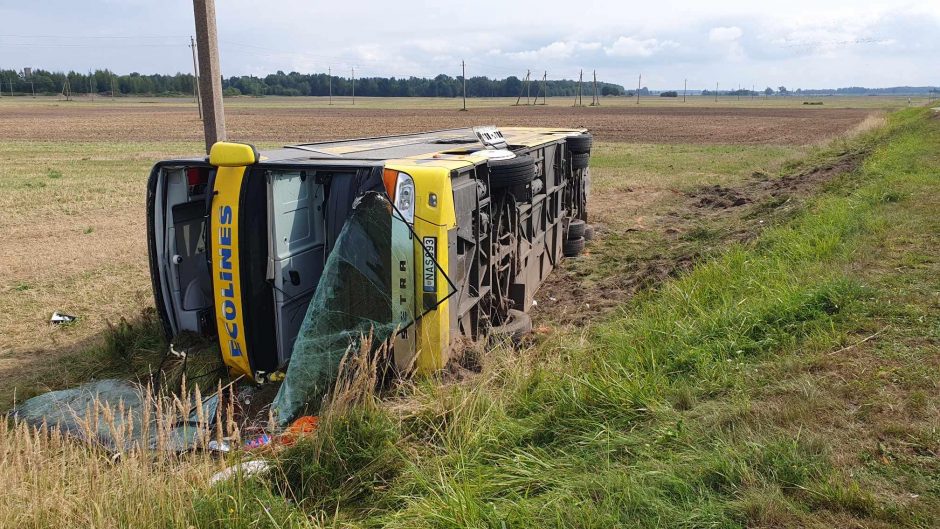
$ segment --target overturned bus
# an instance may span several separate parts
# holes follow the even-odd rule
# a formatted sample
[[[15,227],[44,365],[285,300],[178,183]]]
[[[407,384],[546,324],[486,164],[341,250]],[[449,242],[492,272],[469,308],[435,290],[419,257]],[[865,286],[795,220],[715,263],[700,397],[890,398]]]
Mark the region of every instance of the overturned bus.
[[[287,369],[299,347],[348,347],[351,336],[385,326],[396,365],[427,373],[444,367],[454,346],[463,338],[477,339],[495,330],[523,328],[536,291],[562,257],[579,255],[592,231],[586,223],[591,137],[585,129],[504,128],[483,127],[374,138],[293,145],[260,153],[248,144],[217,143],[208,157],[160,161],[151,171],[147,194],[149,261],[157,310],[169,338],[186,331],[217,338],[222,356],[231,373],[259,382]],[[315,343],[323,333],[334,335],[327,345]]]

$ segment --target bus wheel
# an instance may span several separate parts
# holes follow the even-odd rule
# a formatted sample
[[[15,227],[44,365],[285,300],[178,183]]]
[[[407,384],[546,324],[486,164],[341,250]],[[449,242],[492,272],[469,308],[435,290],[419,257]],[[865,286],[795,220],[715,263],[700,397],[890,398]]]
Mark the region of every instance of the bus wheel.
[[[524,155],[504,160],[494,159],[488,162],[490,178],[490,184],[493,189],[498,189],[527,184],[535,178],[536,174],[536,168],[535,161],[531,156]]]
[[[502,325],[491,327],[489,337],[496,342],[509,340],[516,344],[520,343],[524,337],[532,331],[532,321],[530,316],[522,311],[510,309],[507,314],[507,319]]]
[[[563,244],[563,255],[566,257],[576,257],[584,250],[585,241],[583,237],[566,239]]]

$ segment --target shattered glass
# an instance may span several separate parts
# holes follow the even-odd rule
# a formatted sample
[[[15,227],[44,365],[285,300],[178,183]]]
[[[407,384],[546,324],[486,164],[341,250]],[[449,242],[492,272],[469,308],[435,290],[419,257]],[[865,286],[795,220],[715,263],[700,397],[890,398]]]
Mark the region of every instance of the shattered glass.
[[[307,406],[318,406],[336,380],[341,362],[346,354],[359,354],[364,337],[371,337],[371,355],[384,344],[394,341],[396,334],[405,336],[420,314],[416,314],[414,298],[415,255],[425,253],[410,227],[382,194],[370,192],[360,196],[329,257],[294,344],[289,365],[283,383],[272,405],[279,423],[284,425],[294,418]]]

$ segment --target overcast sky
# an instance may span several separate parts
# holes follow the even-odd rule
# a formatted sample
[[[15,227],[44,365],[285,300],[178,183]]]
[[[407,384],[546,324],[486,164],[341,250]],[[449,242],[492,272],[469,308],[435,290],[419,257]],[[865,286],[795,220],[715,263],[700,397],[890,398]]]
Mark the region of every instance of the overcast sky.
[[[690,89],[772,86],[812,88],[855,86],[940,85],[940,0],[907,3],[898,1],[792,0],[745,2],[739,0],[645,1],[542,0],[535,2],[477,0],[457,2],[402,0],[392,1],[216,0],[223,75],[227,76],[282,71],[321,72],[332,66],[334,74],[347,75],[353,66],[358,76],[431,76],[441,73],[459,75],[461,58],[467,61],[468,75],[521,76],[530,68],[538,78],[545,69],[551,78],[576,78],[579,69],[597,70],[599,79],[634,87],[639,74],[650,89],[680,88],[687,77]],[[0,68],[41,67],[54,70],[109,68],[120,73],[172,73],[192,70],[189,37],[194,31],[192,4],[187,0],[111,0],[79,2],[58,0],[0,0]]]

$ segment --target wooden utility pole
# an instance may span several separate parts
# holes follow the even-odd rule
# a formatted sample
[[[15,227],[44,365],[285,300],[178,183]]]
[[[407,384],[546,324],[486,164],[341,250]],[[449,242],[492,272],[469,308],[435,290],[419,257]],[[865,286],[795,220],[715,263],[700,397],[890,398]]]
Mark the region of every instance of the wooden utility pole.
[[[467,111],[466,102],[466,97],[467,93],[466,88],[466,78],[465,61],[462,60],[462,75],[463,97],[463,106],[462,111]]]
[[[579,79],[576,97],[575,106],[583,106],[582,92],[583,76],[583,70],[580,70],[579,75]]]
[[[215,8],[215,0],[193,0],[198,58],[199,72],[199,93],[202,100],[203,118],[206,152],[208,153],[216,142],[226,140],[225,122],[222,92]]]
[[[531,105],[530,100],[530,79],[531,71],[527,69],[526,84],[527,106]],[[11,93],[12,95],[12,91],[11,89]]]
[[[518,106],[520,103],[522,94],[526,92],[527,98],[527,105],[531,104],[530,103],[529,98],[529,92],[528,92],[530,72],[531,71],[527,70],[527,74],[523,82],[523,85],[520,91],[520,93],[514,106]]]
[[[542,92],[543,94],[543,105],[547,105],[547,71],[544,71],[543,74]]]
[[[332,106],[332,80],[331,67],[329,67],[328,70],[328,75],[329,97],[329,105]]]
[[[637,97],[636,104],[639,105],[640,101],[640,94],[641,88],[642,74],[640,74],[638,78],[638,82]]]
[[[683,101],[684,102],[686,102],[687,90],[687,79],[685,79],[684,82]]]
[[[596,69],[593,72],[593,97],[592,101],[591,106],[600,106],[598,95],[598,88],[597,84]]]
[[[355,105],[355,81],[356,83],[355,74],[354,66],[351,70],[352,82],[352,104]]]
[[[196,52],[196,47],[194,38],[191,35],[191,42],[190,47],[191,47],[194,71],[194,98],[197,102],[197,106],[200,119],[203,119],[202,104],[199,95],[198,81],[199,77],[199,73]]]

